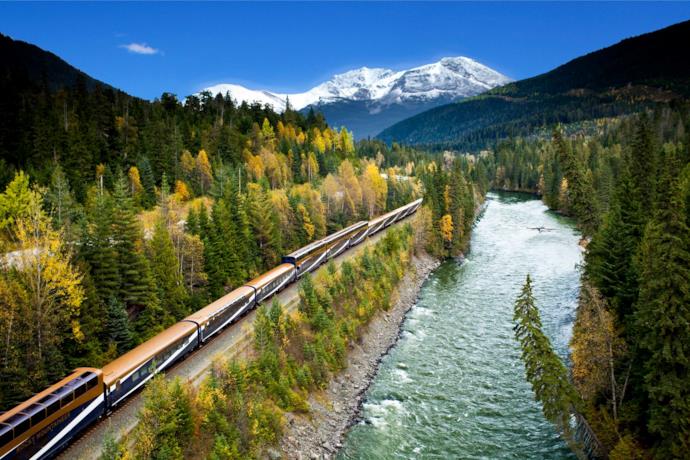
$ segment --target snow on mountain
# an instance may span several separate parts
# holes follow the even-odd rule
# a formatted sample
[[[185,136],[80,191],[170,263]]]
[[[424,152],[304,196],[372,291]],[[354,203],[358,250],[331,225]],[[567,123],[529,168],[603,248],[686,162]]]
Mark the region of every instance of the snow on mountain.
[[[322,105],[344,101],[372,101],[382,105],[428,102],[437,99],[452,100],[475,95],[494,87],[509,83],[511,79],[469,58],[463,57],[447,57],[437,62],[406,70],[396,71],[388,69],[364,67],[336,75],[329,80],[305,92],[291,94],[277,93],[265,90],[252,90],[236,84],[220,84],[204,89],[214,94],[229,94],[238,101],[257,102],[271,105],[275,110],[283,111],[288,97],[292,107],[298,110],[314,104]]]

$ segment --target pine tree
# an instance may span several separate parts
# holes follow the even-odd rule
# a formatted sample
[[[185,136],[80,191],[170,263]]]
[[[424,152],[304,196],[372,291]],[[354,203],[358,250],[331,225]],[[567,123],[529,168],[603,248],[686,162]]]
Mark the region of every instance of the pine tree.
[[[599,224],[599,213],[595,199],[596,195],[593,188],[591,174],[575,152],[572,151],[566,143],[560,129],[556,129],[553,134],[555,147],[559,157],[559,162],[563,169],[564,175],[567,179],[568,189],[568,203],[573,215],[577,218],[583,232],[587,236],[592,235],[596,230]]]
[[[90,265],[90,272],[100,301],[105,305],[110,297],[118,295],[120,284],[120,274],[117,260],[118,254],[113,246],[111,238],[113,233],[113,204],[109,195],[94,190],[89,199],[90,203],[87,207],[87,229],[85,233],[85,243],[81,249],[84,257]]]
[[[116,347],[118,354],[122,354],[130,349],[132,340],[128,317],[124,305],[112,295],[108,300],[106,312],[106,322],[105,327],[107,340]]]
[[[673,150],[668,148],[665,157],[666,167],[659,187],[667,196],[646,228],[640,249],[640,290],[635,313],[636,327],[644,373],[644,387],[648,394],[649,415],[647,427],[656,440],[656,457],[661,458],[680,458],[685,456],[690,449],[690,234],[688,224],[687,195],[689,191],[687,180],[682,182],[675,176],[679,164]],[[686,177],[690,177],[690,167],[686,167]]]
[[[520,345],[522,352],[521,356],[525,366],[526,376],[534,391],[536,400],[542,404],[542,409],[545,417],[555,425],[566,441],[576,448],[570,422],[571,414],[576,410],[580,403],[576,390],[568,378],[568,370],[553,349],[548,337],[543,333],[539,312],[534,301],[531,278],[527,275],[526,281],[519,296],[516,301],[514,310],[515,336]]]
[[[137,330],[141,333],[147,335],[151,326],[161,327],[162,317],[148,261],[144,254],[143,234],[136,216],[133,204],[128,192],[126,179],[121,173],[116,182],[113,196],[114,202],[113,228],[112,237],[117,255],[117,265],[120,276],[120,284],[117,297],[123,302],[128,310],[137,312],[141,316],[137,320]]]
[[[593,281],[605,296],[612,299],[612,305],[622,323],[626,324],[637,296],[638,288],[638,275],[635,257],[641,240],[644,223],[642,216],[640,203],[635,199],[634,186],[627,168],[624,168],[608,212],[601,227],[598,232],[593,238],[588,252],[586,256],[588,273]]]
[[[248,212],[252,230],[258,249],[261,258],[263,263],[261,268],[271,267],[277,263],[280,251],[278,244],[279,239],[277,225],[277,219],[271,202],[268,196],[264,191],[254,184],[250,184],[251,187],[248,194]]]
[[[72,239],[77,236],[73,234],[75,221],[78,217],[79,207],[72,193],[69,182],[61,166],[58,163],[55,167],[51,176],[51,183],[45,196],[46,203],[56,228],[62,228],[67,238]]]
[[[155,202],[155,179],[151,165],[147,157],[143,157],[139,162],[139,168],[143,190],[142,205],[146,208],[150,208]]]
[[[199,235],[199,231],[198,214],[194,207],[190,207],[187,217],[186,221],[185,228],[187,232],[193,235]]]
[[[158,298],[166,316],[175,320],[179,320],[189,313],[187,305],[188,295],[184,286],[179,264],[169,232],[161,216],[155,227],[149,250],[152,271],[157,289]]]

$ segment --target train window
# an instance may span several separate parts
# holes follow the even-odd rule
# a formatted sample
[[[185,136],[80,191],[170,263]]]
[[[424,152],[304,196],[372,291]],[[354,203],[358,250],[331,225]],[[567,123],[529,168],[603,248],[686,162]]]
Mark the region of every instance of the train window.
[[[12,425],[14,429],[14,434],[16,438],[21,434],[28,430],[30,426],[30,419],[27,415],[21,414],[15,414],[6,420],[5,423]]]
[[[72,385],[66,385],[61,388],[55,391],[54,394],[60,397],[61,403],[61,407],[64,408],[73,401],[74,397],[72,390]]]
[[[45,409],[42,405],[36,404],[32,404],[26,409],[21,412],[26,413],[31,419],[31,426],[35,426],[43,420],[45,419]]]
[[[13,437],[12,427],[11,426],[6,424],[2,424],[1,426],[0,424],[0,447],[1,447],[7,444],[11,441],[12,441]]]
[[[74,389],[74,397],[75,399],[80,397],[81,396],[86,393],[86,382],[80,382]]]
[[[46,407],[46,416],[50,416],[56,412],[60,409],[60,400],[56,395],[50,394],[40,399],[38,402],[39,403]]]
[[[98,377],[95,373],[89,372],[82,375],[82,379],[86,380],[86,391],[90,390],[98,385]]]

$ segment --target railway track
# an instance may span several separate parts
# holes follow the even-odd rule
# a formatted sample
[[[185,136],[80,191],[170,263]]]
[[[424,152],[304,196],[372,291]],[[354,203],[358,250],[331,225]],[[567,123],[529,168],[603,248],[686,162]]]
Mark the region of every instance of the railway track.
[[[166,373],[166,378],[181,377],[197,387],[208,373],[216,356],[222,356],[230,359],[248,356],[251,344],[253,322],[256,315],[256,310],[251,310],[242,318],[219,334],[211,341],[191,353],[183,360],[179,362]],[[108,416],[89,428],[56,458],[63,460],[97,460],[101,455],[103,446],[108,437],[120,440],[135,428],[137,421],[137,414],[143,405],[143,397],[140,391],[130,398]],[[338,265],[366,248],[374,244],[384,236],[388,230],[410,221],[413,214],[369,238],[364,242],[344,252],[332,260]],[[275,295],[287,311],[294,311],[299,304],[298,283],[294,283]],[[327,269],[325,265],[316,270],[315,276]]]

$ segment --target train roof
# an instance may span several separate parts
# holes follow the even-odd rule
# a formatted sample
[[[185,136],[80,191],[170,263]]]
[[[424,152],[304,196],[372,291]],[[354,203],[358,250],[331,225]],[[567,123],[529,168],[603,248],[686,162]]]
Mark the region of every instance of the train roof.
[[[368,225],[368,221],[360,221],[323,238],[313,242],[285,256],[288,257],[298,258],[306,253],[308,253],[346,234]]]
[[[220,311],[237,300],[249,294],[253,294],[254,290],[250,287],[246,286],[241,286],[199,310],[186,317],[185,319],[201,323],[206,321]]]
[[[324,238],[325,241],[335,239],[343,235],[345,235],[368,225],[368,221],[360,221],[340,230]]]
[[[247,286],[251,286],[258,289],[274,280],[276,278],[295,269],[292,264],[285,263],[279,265],[273,269],[261,275],[246,283]]]
[[[103,367],[104,382],[109,386],[128,374],[139,366],[158,354],[179,339],[187,336],[196,330],[196,325],[190,322],[181,321],[168,328],[157,335],[116,359]]]
[[[94,368],[77,368],[72,373],[53,385],[34,395],[30,398],[4,413],[0,414],[0,423],[5,423],[4,421],[16,414],[23,411],[33,404],[36,404],[37,401],[63,387],[68,383],[76,379],[77,379],[85,373],[90,372],[99,376],[103,373],[100,369]]]

